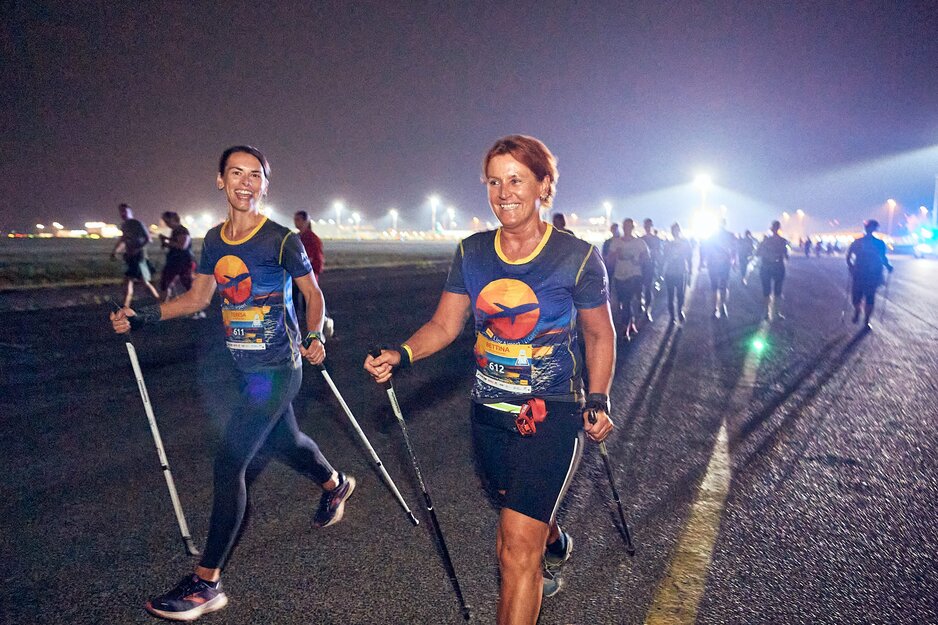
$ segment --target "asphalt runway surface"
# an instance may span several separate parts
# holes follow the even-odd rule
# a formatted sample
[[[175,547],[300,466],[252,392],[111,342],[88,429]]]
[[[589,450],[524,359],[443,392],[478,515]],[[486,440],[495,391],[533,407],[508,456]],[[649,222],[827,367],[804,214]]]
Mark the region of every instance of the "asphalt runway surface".
[[[887,304],[880,300],[873,333],[862,334],[843,317],[845,273],[842,258],[796,259],[790,262],[782,320],[760,324],[761,291],[733,279],[729,318],[711,319],[706,271],[692,288],[686,325],[669,328],[661,300],[655,302],[656,319],[630,344],[620,344],[612,401],[616,430],[608,444],[637,550],[633,559],[625,553],[605,472],[592,444],[559,516],[576,543],[560,595],[544,601],[540,623],[936,623],[938,472],[938,324],[937,261],[897,259]],[[122,337],[111,334],[104,304],[0,313],[2,516],[0,615],[4,623],[155,623],[142,607],[147,597],[170,588],[194,563],[184,552]],[[464,622],[440,559],[402,437],[383,392],[370,381],[360,366],[369,347],[402,341],[432,314],[445,276],[445,265],[363,269],[326,274],[323,284],[338,336],[327,344],[330,373],[421,524],[411,527],[320,375],[308,366],[296,407],[300,423],[338,468],[356,476],[359,485],[340,524],[322,530],[310,527],[319,488],[274,462],[252,489],[252,521],[224,576],[230,607],[202,618],[205,623],[436,624]],[[493,623],[498,582],[494,543],[497,512],[475,475],[468,433],[468,392],[472,381],[471,336],[467,329],[454,345],[397,378],[398,396],[475,623]],[[211,457],[234,395],[231,360],[223,344],[219,310],[213,307],[206,319],[165,322],[133,336],[182,502],[197,545],[204,543],[211,503]],[[750,347],[755,336],[767,344],[760,354]]]

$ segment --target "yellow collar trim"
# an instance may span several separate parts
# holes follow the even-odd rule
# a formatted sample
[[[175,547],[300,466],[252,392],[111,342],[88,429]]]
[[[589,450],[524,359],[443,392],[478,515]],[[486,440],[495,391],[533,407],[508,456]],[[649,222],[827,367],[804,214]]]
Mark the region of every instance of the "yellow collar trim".
[[[230,245],[238,245],[247,241],[253,237],[266,222],[268,218],[265,216],[253,230],[244,237],[238,240],[233,240],[227,237],[225,233],[228,224],[231,220],[226,220],[222,226],[220,234],[221,237],[224,242]]]
[[[501,248],[501,234],[502,230],[500,227],[496,232],[494,244],[496,253],[501,260],[507,264],[518,265],[527,263],[533,260],[539,254],[546,244],[554,229],[551,224],[547,224],[547,227],[541,240],[533,251],[526,257],[516,260],[510,260],[503,252]]]

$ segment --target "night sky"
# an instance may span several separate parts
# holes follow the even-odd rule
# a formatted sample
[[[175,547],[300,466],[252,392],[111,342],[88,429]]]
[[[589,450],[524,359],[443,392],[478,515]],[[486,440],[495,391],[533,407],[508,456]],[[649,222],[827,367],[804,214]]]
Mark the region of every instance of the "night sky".
[[[880,210],[890,196],[910,213],[923,204],[931,209],[938,163],[938,2],[523,2],[503,3],[203,2],[3,2],[0,158],[12,184],[0,204],[0,228],[22,228],[57,219],[71,228],[91,219],[118,221],[116,204],[126,200],[150,223],[164,210],[223,213],[224,201],[213,185],[220,150],[233,143],[251,143],[266,152],[273,168],[269,203],[282,215],[302,208],[325,216],[336,198],[364,215],[383,219],[391,206],[401,210],[401,227],[429,224],[428,194],[436,193],[461,216],[491,217],[480,178],[480,158],[496,137],[517,132],[539,136],[558,156],[560,173],[556,210],[601,216],[603,200],[613,202],[615,218],[652,216],[660,223],[685,217],[701,198],[690,183],[698,171],[710,172],[716,184],[707,202],[727,205],[731,229],[760,228],[781,211],[802,208],[818,223],[833,217],[853,223]]]

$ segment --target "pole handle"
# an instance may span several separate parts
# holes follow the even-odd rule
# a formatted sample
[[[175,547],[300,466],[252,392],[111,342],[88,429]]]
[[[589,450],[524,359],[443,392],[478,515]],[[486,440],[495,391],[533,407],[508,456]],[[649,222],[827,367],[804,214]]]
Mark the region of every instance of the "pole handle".
[[[372,358],[376,358],[380,356],[383,350],[379,347],[373,347],[367,352]],[[390,381],[381,384],[381,387],[386,390],[392,389],[393,385],[392,381],[388,380]]]

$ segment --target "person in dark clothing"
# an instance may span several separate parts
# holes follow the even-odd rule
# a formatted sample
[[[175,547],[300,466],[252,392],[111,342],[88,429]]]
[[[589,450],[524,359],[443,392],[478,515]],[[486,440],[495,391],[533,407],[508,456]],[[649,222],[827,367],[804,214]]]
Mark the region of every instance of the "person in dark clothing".
[[[873,234],[879,227],[878,221],[871,219],[864,223],[865,235],[855,240],[847,249],[846,260],[852,282],[851,297],[854,308],[853,323],[858,323],[861,311],[861,304],[865,303],[864,311],[864,323],[867,330],[872,329],[871,320],[875,304],[876,291],[883,282],[883,268],[892,273],[893,267],[887,257],[887,248],[884,241]]]
[[[649,253],[648,259],[642,270],[642,303],[646,320],[650,322],[653,320],[651,311],[653,303],[654,294],[660,289],[659,276],[661,268],[661,261],[663,242],[653,229],[653,219],[647,218],[642,222],[645,234],[640,237],[645,243]]]
[[[167,250],[166,261],[161,275],[160,288],[164,301],[170,299],[170,287],[177,278],[186,292],[192,288],[194,262],[191,250],[192,241],[189,230],[183,225],[177,212],[167,211],[161,215],[164,224],[172,230],[169,236],[159,234],[161,246]]]
[[[771,235],[765,237],[760,243],[755,253],[760,262],[760,274],[765,302],[765,320],[770,321],[775,317],[784,319],[784,317],[779,310],[779,301],[782,296],[782,288],[785,276],[785,263],[789,257],[789,242],[779,235],[781,224],[778,220],[771,222]]]
[[[119,213],[122,219],[121,229],[122,233],[111,253],[111,258],[114,259],[118,253],[122,253],[126,266],[124,284],[125,295],[124,306],[129,307],[132,301],[135,281],[141,281],[150,292],[156,300],[160,299],[159,293],[150,282],[153,270],[148,259],[146,246],[150,243],[151,238],[143,223],[133,217],[132,208],[127,204],[123,203],[119,205]]]
[[[682,324],[685,320],[684,305],[687,284],[692,268],[693,249],[689,241],[681,236],[681,229],[679,223],[674,223],[671,227],[673,240],[665,242],[662,261],[670,321],[673,325],[678,319]]]
[[[736,266],[737,260],[738,243],[735,236],[726,229],[726,220],[722,219],[720,225],[720,230],[701,245],[701,255],[702,265],[705,264],[708,270],[713,298],[714,318],[726,318],[728,314],[729,275],[732,267]]]

